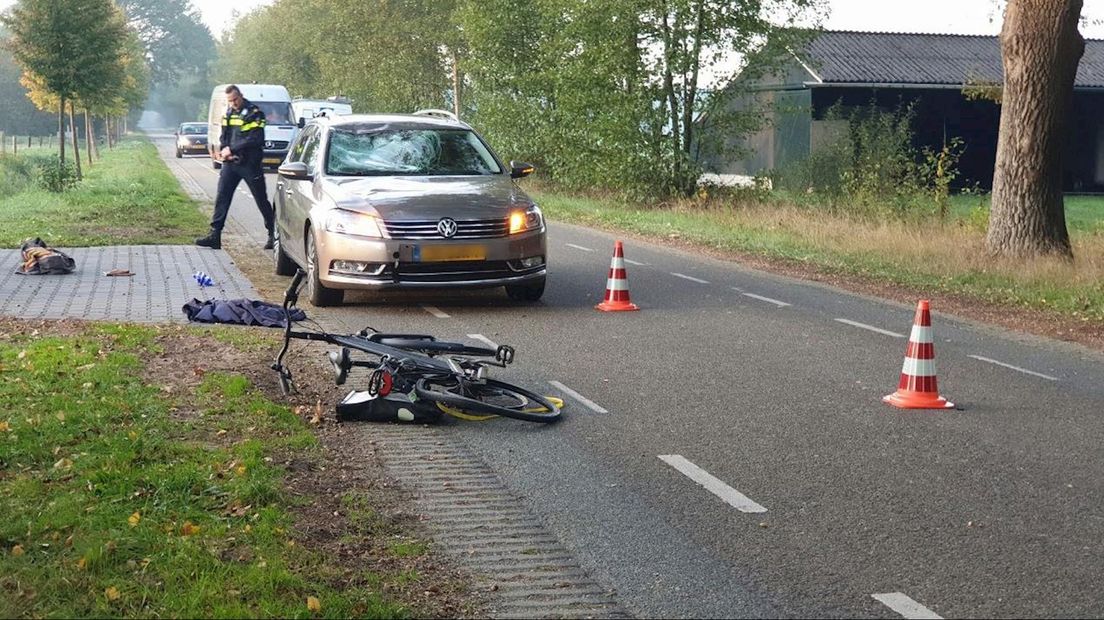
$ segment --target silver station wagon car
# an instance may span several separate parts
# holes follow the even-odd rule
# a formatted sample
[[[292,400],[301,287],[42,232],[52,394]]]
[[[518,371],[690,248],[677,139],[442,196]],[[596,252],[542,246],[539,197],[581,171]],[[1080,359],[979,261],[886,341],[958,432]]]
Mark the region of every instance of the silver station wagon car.
[[[345,290],[480,288],[503,286],[511,299],[536,301],[544,294],[546,274],[546,227],[540,210],[514,181],[533,172],[532,165],[512,162],[507,168],[469,125],[435,112],[406,115],[355,115],[314,119],[304,126],[278,171],[274,265],[278,275],[292,275],[298,265],[306,271],[309,298],[316,307],[341,304]]]

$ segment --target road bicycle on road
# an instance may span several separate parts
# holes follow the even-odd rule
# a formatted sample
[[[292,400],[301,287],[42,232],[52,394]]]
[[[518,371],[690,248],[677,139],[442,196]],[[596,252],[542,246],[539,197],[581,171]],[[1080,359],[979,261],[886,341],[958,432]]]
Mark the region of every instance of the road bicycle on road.
[[[285,293],[283,304],[285,325],[283,345],[271,368],[277,372],[281,389],[286,396],[294,390],[292,373],[283,362],[293,340],[325,342],[341,348],[328,353],[336,384],[344,385],[352,368],[365,368],[371,371],[364,391],[351,391],[337,406],[338,418],[380,421],[432,422],[447,414],[469,419],[481,419],[487,416],[500,416],[533,422],[549,423],[560,419],[563,402],[558,398],[542,396],[526,389],[487,377],[489,367],[507,368],[515,359],[515,349],[502,345],[494,349],[438,340],[430,335],[380,333],[371,328],[349,335],[332,334],[319,328],[313,331],[292,329],[291,309],[296,305],[305,273],[299,269]],[[354,352],[364,354],[368,359],[353,359]]]

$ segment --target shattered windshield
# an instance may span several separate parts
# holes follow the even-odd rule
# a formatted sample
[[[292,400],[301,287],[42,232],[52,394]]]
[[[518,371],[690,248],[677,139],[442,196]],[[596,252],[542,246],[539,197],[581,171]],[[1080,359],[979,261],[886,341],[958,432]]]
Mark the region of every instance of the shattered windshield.
[[[338,176],[426,175],[435,176],[466,176],[496,174],[501,173],[501,168],[484,144],[472,131],[460,129],[418,128],[397,129],[369,128],[334,128],[331,135],[326,167],[326,174]]]

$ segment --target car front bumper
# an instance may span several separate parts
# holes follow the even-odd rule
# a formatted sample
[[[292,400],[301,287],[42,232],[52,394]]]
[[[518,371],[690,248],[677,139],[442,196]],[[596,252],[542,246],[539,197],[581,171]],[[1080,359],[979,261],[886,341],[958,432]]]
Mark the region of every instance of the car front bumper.
[[[320,281],[328,287],[348,290],[480,288],[488,288],[536,281],[546,277],[547,253],[545,232],[541,230],[517,235],[513,238],[478,239],[458,241],[372,239],[333,234],[320,235],[317,239]],[[430,248],[456,248],[460,246],[475,248],[483,253],[483,258],[476,260],[445,260],[435,261],[417,260]],[[520,261],[540,257],[539,263],[526,266]],[[360,264],[366,267],[362,272],[357,269]]]

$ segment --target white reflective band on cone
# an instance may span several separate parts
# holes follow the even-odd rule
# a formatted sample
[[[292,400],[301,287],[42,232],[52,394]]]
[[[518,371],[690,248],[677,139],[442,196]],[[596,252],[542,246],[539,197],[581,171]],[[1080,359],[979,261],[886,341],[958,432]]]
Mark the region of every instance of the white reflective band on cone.
[[[923,343],[933,343],[933,332],[931,326],[925,326],[913,325],[910,340],[914,342]]]
[[[619,257],[613,257],[611,261],[611,268],[619,269],[623,269],[625,265],[623,258]]]
[[[903,366],[902,373],[906,375],[922,377],[932,376],[936,376],[935,364],[933,359],[924,359],[924,360],[906,357]]]
[[[618,290],[628,290],[627,280],[615,279],[609,279],[607,285],[607,290],[615,291]]]

